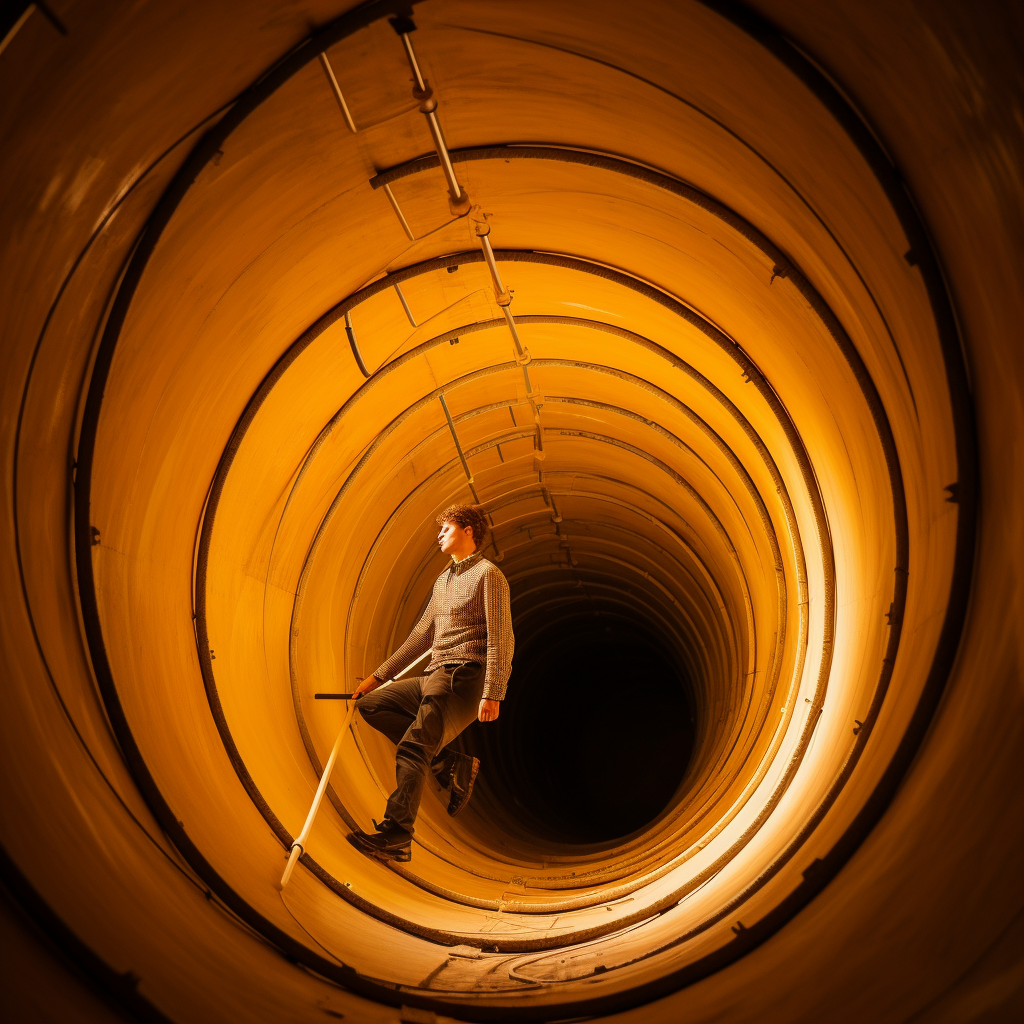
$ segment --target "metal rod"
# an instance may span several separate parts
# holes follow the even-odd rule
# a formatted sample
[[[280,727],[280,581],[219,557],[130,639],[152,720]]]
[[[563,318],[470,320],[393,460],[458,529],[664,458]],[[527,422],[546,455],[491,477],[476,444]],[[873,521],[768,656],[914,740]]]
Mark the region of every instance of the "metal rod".
[[[486,518],[491,529],[491,546],[493,547],[495,554],[495,561],[501,561],[503,558],[503,553],[498,546],[494,534],[495,523],[492,515],[488,513]],[[500,445],[497,447],[500,455]]]
[[[346,123],[352,133],[356,133],[357,129],[327,56],[325,52],[320,52],[319,58]]]
[[[456,177],[454,169],[436,114],[432,111],[426,113],[427,120],[448,186],[450,193],[455,201],[459,201],[462,197],[462,192]]]
[[[516,324],[508,306],[501,306],[502,310],[516,348],[517,356],[522,360],[526,353],[518,335]]]
[[[488,233],[478,235],[483,253],[491,275],[496,295],[496,300],[501,308],[515,346],[518,361],[526,360],[523,364],[523,371],[528,393],[533,393],[525,363],[529,361],[528,354],[521,342],[515,321],[510,309],[511,294],[506,292],[497,266],[492,247],[490,243]]]
[[[505,289],[501,280],[492,248],[487,234],[486,233],[479,236],[482,249],[489,269],[491,274],[497,298],[502,298],[505,294]]]
[[[0,54],[4,51],[35,10],[37,9],[36,4],[30,2],[8,31],[0,41]]]
[[[535,394],[527,365],[532,361],[528,351],[523,345],[519,337],[516,323],[510,309],[511,294],[505,291],[489,239],[489,227],[482,233],[478,234],[483,253],[491,274],[497,301],[501,309],[515,346],[517,363],[521,366],[526,391],[537,427],[536,449],[540,459],[545,457],[543,434],[540,415],[540,407],[533,398]]]
[[[395,283],[394,289],[398,296],[407,317],[412,327],[416,328],[418,325],[413,316],[407,301],[399,285]]]
[[[389,184],[385,183],[383,189],[401,225],[409,240],[416,241],[415,237],[407,221],[392,192]]]
[[[414,75],[416,83],[416,87],[422,92],[426,92],[426,84],[419,67],[418,63],[411,40],[407,31],[400,34],[408,59]]]
[[[433,98],[420,69],[408,31],[400,34],[415,81],[414,93],[421,102],[420,109],[426,116],[437,153],[453,200],[458,203],[462,198],[462,191],[456,177],[444,137],[435,113],[437,103]]]
[[[360,370],[366,378],[371,376],[364,363],[357,342],[351,319],[350,312],[346,312],[344,316],[346,331],[354,357]]]
[[[321,776],[319,784],[303,828],[292,844],[287,863],[282,876],[279,887],[283,890],[290,878],[298,859],[304,848],[324,795],[342,743],[352,717],[356,702],[351,700],[344,720],[327,763]]]
[[[443,394],[440,394],[439,398],[447,420],[452,437],[466,476],[475,498],[476,494],[472,487],[474,479],[459,441],[454,423]]]
[[[546,486],[542,486],[541,489],[545,502],[551,507],[553,515],[552,518],[555,523],[561,523],[562,517],[555,502],[554,497]]]

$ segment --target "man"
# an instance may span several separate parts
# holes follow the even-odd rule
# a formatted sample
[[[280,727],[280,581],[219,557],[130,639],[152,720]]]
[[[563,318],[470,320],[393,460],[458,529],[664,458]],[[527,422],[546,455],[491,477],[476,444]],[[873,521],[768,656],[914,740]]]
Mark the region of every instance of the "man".
[[[447,746],[477,717],[482,723],[496,720],[506,689],[514,646],[508,584],[502,572],[482,555],[481,547],[487,532],[486,520],[478,508],[468,505],[453,505],[437,516],[439,547],[452,561],[434,583],[430,603],[403,645],[356,689],[357,708],[365,721],[396,743],[396,789],[390,796],[382,823],[374,822],[376,833],[354,832],[347,839],[359,849],[374,856],[403,862],[411,860],[411,839],[428,766],[442,787],[450,791],[448,813],[455,816],[469,800],[480,762]],[[430,650],[432,655],[425,675],[392,682],[385,689],[376,689]]]

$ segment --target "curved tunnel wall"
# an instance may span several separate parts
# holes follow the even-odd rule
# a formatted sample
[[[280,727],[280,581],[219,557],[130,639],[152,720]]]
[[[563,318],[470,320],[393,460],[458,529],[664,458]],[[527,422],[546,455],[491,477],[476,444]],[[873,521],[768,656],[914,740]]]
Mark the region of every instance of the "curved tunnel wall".
[[[44,788],[26,756],[10,807],[9,884],[24,906],[46,904],[72,932],[65,951],[116,963],[112,950],[144,919],[162,923],[141,983],[114,990],[138,1014],[266,1014],[267,999],[297,1013],[386,1014],[399,1004],[467,1019],[558,1019],[579,1014],[721,1012],[744,982],[785,997],[759,973],[823,944],[815,929],[835,927],[834,894],[875,891],[885,860],[862,852],[892,815],[953,667],[974,565],[976,484],[972,401],[944,269],[878,141],[816,64],[744,8],[650,6],[638,19],[582,7],[504,9],[432,2],[415,5],[415,40],[470,208],[450,207],[386,5],[367,5],[266,56],[237,100],[196,127],[107,205],[36,337],[13,428],[17,562],[36,652],[51,674],[43,705],[78,736],[54,761],[75,812],[35,816],[26,808]],[[577,628],[590,646],[605,629],[672,663],[693,736],[675,752],[676,785],[626,834],[553,830],[523,798],[523,762],[545,757],[506,727],[466,736],[486,757],[479,795],[457,820],[427,797],[411,866],[387,868],[354,855],[343,836],[380,809],[391,769],[388,744],[357,724],[347,740],[300,868],[283,894],[274,885],[341,722],[336,707],[312,700],[316,690],[349,688],[391,652],[417,617],[443,561],[432,544],[436,512],[470,497],[483,503],[493,528],[487,553],[509,578],[519,650],[511,686],[529,694],[530,650],[556,653],[555,632]],[[913,963],[904,978],[882,981],[895,1020],[957,989],[943,971]],[[1010,904],[980,919],[950,962],[996,961],[1014,934]],[[488,230],[525,354],[518,356],[478,245]],[[92,157],[67,187],[63,209],[79,204],[110,158]],[[839,982],[803,992],[797,1013],[834,1013]],[[84,828],[74,872],[52,877],[69,825]],[[325,52],[358,130],[346,126],[318,57]],[[643,705],[664,681],[626,679],[628,702]],[[220,951],[200,965],[189,947],[198,928]],[[113,148],[131,160],[141,136],[121,131]],[[141,21],[118,38],[152,39],[158,23]],[[27,20],[11,47],[53,26]],[[569,663],[564,684],[597,699]],[[74,526],[64,572],[54,543]],[[612,728],[604,743],[611,756],[628,740]],[[684,63],[666,37],[688,39]],[[58,471],[72,450],[73,481]]]

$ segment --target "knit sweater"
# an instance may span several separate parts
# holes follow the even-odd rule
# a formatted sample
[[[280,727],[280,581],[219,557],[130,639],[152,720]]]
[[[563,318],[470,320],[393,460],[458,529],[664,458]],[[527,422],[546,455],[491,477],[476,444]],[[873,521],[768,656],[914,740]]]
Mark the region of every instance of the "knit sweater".
[[[403,645],[372,674],[385,682],[414,662],[430,648],[433,653],[426,672],[446,663],[476,661],[485,665],[484,699],[501,700],[505,696],[514,647],[508,582],[501,570],[477,551],[445,569],[434,583],[430,602]]]

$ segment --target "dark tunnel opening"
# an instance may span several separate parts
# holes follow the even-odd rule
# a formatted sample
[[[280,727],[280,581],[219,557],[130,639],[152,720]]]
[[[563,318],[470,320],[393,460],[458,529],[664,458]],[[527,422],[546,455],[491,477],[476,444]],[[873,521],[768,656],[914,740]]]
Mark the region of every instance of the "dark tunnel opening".
[[[516,826],[537,840],[575,845],[611,843],[640,830],[660,816],[678,791],[690,764],[696,730],[694,703],[689,684],[657,637],[634,624],[589,610],[546,624],[523,640],[515,656],[508,693],[495,728],[473,730],[466,742],[482,759],[481,780],[499,806],[509,807]]]

